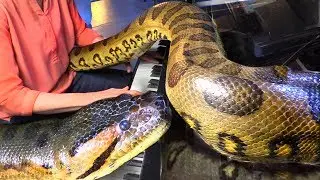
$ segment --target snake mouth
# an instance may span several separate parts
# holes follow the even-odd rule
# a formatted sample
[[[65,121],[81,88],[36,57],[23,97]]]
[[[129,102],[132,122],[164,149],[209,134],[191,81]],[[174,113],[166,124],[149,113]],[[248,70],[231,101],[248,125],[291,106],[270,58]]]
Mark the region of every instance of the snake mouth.
[[[132,105],[129,109],[129,114],[119,122],[116,123],[115,126],[118,135],[113,145],[112,150],[109,155],[101,169],[104,173],[99,173],[98,177],[109,174],[125,163],[145,150],[150,146],[157,142],[168,129],[170,125],[171,116],[171,112],[167,102],[164,97],[153,92],[148,92],[140,96],[132,98]]]

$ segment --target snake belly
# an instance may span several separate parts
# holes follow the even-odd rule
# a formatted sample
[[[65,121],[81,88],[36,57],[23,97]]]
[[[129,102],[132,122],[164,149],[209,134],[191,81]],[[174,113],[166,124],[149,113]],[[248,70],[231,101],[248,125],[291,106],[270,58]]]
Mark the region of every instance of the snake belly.
[[[101,100],[87,106],[83,108],[71,115],[66,117],[46,119],[23,124],[13,125],[0,125],[0,132],[1,138],[0,145],[0,179],[24,179],[28,180],[39,179],[57,180],[90,179],[97,179],[112,172],[124,163],[137,155],[156,142],[166,131],[169,127],[170,123],[170,111],[163,97],[154,93],[150,92],[138,97],[132,97],[128,95],[122,95],[118,98]]]
[[[75,70],[82,70],[97,69],[127,61],[143,54],[152,43],[160,39],[169,39],[171,43],[166,74],[166,92],[169,100],[175,109],[183,118],[203,139],[209,145],[215,150],[236,160],[242,161],[265,162],[288,162],[308,164],[318,164],[320,160],[320,110],[319,87],[320,75],[316,73],[295,72],[285,66],[250,67],[235,63],[227,59],[224,54],[218,32],[215,24],[209,16],[199,8],[183,2],[165,2],[149,9],[118,34],[93,45],[74,50],[71,54],[71,67]]]

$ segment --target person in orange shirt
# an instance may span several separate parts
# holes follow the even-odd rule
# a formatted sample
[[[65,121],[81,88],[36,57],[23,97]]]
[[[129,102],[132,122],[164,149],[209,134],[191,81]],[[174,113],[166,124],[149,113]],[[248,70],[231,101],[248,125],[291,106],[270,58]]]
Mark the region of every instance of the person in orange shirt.
[[[84,21],[79,16],[73,0],[0,0],[0,114],[1,123],[13,123],[25,120],[32,119],[37,115],[52,114],[74,111],[95,101],[105,98],[115,97],[125,93],[138,96],[139,92],[129,90],[127,86],[130,80],[130,74],[116,71],[108,70],[102,74],[101,72],[75,72],[68,69],[69,59],[69,53],[75,45],[84,46],[98,41],[103,39],[100,35],[91,29],[86,28]]]

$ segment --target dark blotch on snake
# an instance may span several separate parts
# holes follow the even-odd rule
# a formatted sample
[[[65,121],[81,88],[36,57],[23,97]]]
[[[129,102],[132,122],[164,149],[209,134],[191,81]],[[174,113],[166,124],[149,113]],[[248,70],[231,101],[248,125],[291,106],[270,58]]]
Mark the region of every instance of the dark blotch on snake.
[[[239,138],[234,135],[223,132],[222,132],[218,134],[219,143],[218,144],[219,149],[220,149],[231,154],[241,156],[245,156],[245,154],[244,152],[247,145]],[[226,142],[227,140],[233,142],[236,146],[234,150],[235,150],[235,152],[231,152],[227,150],[226,146]]]
[[[88,49],[90,53],[93,49],[94,51],[95,46],[96,45],[92,44],[90,45],[89,45]]]
[[[176,86],[182,76],[184,75],[188,68],[188,64],[187,63],[182,61],[177,61],[179,62],[176,62],[170,70],[168,80],[168,84],[170,88],[171,86],[171,88]]]
[[[103,46],[106,46],[108,41],[108,39],[106,39],[102,41]]]
[[[192,127],[197,130],[201,130],[201,126],[198,120],[193,117],[191,116],[193,115],[188,115],[187,113],[183,112],[180,113],[180,114],[183,119],[188,119],[194,123],[193,125],[196,127]],[[201,133],[197,131],[197,132],[201,134]]]
[[[207,24],[203,23],[196,23],[194,24],[185,24],[179,25],[172,30],[172,34],[177,34],[182,31],[185,32],[186,29],[197,28],[208,31],[210,33],[214,32],[214,28],[211,26]]]
[[[103,63],[101,58],[99,54],[94,54],[93,58],[94,62],[99,63],[97,64],[103,65]]]
[[[2,136],[3,140],[5,140],[5,141],[13,139],[17,133],[17,128],[19,127],[15,126],[8,126],[6,130],[4,132]]]
[[[65,121],[64,118],[61,122],[61,120],[55,120],[53,123],[52,130],[51,128],[52,132],[56,132],[59,131],[59,130]]]
[[[183,54],[183,55],[193,57],[191,56],[195,56],[205,54],[213,54],[219,52],[217,49],[208,48],[204,47],[200,47],[202,48],[197,48],[189,50],[184,51]]]
[[[33,139],[37,136],[38,132],[38,130],[43,126],[39,123],[33,123],[29,125],[24,131],[24,139],[29,140]]]
[[[47,132],[43,132],[43,133],[39,135],[38,139],[36,141],[36,146],[40,148],[42,148],[48,144],[48,141],[50,137],[49,138],[49,133]]]
[[[212,22],[211,17],[204,13],[184,13],[186,14],[182,14],[174,18],[176,19],[172,20],[169,26],[169,29],[172,29],[176,24],[181,22],[183,20],[189,18],[187,19],[200,20],[211,23]]]
[[[281,135],[271,140],[268,145],[269,147],[270,152],[269,156],[272,158],[276,158],[277,156],[277,152],[279,149],[280,148],[285,145],[288,145],[291,149],[290,156],[289,154],[288,158],[296,161],[300,161],[296,157],[299,152],[299,142],[301,138],[298,136],[285,136]]]
[[[141,15],[138,20],[139,21],[139,25],[142,25],[144,22],[147,16],[149,11],[147,11]]]
[[[203,67],[204,68],[211,68],[216,66],[226,61],[224,58],[218,58],[212,57],[210,58],[209,58],[200,63],[199,66]]]
[[[152,20],[155,20],[160,14],[166,6],[165,4],[160,6],[155,7],[152,13]]]
[[[79,63],[80,66],[91,67],[87,64],[86,63],[86,62],[84,58],[80,58]]]
[[[184,36],[186,35],[180,35],[176,37],[172,40],[172,41],[170,45],[173,46],[186,37]]]
[[[121,33],[119,33],[115,35],[114,38],[114,39],[118,39],[118,38],[120,34]]]
[[[85,173],[81,175],[76,179],[82,179],[86,177],[94,172],[98,170],[104,165],[106,160],[110,155],[112,151],[114,151],[116,145],[119,140],[119,139],[116,138],[108,148],[108,149],[101,154],[93,163],[93,164],[90,169],[85,172]]]
[[[72,53],[76,56],[78,56],[80,53],[82,48],[78,47],[75,47],[73,50],[74,53]]]
[[[125,34],[127,32],[131,25],[131,23],[128,25],[127,25],[123,31]]]
[[[238,75],[241,71],[242,70],[240,65],[232,63],[233,64],[228,64],[223,67],[217,71],[220,73],[228,75]]]
[[[173,15],[179,11],[186,6],[188,6],[188,4],[181,2],[179,3],[175,6],[167,11],[162,20],[162,24],[165,25],[170,18],[174,16]]]
[[[250,114],[259,109],[262,104],[263,100],[263,91],[255,84],[252,81],[236,77],[228,76],[220,77],[213,80],[207,84],[208,88],[204,89],[203,92],[204,98],[207,103],[221,112],[234,115],[242,116]]]
[[[189,39],[189,40],[193,41],[197,41],[210,42],[214,42],[215,40],[213,37],[203,33],[198,33],[200,34],[195,34],[190,36]]]

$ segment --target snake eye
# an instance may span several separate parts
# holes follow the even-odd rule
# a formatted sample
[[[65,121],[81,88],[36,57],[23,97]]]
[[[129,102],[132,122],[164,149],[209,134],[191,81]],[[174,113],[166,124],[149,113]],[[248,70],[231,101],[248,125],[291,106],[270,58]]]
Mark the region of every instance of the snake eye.
[[[125,131],[129,129],[131,125],[129,121],[125,120],[121,121],[119,124],[119,128],[123,131]]]

